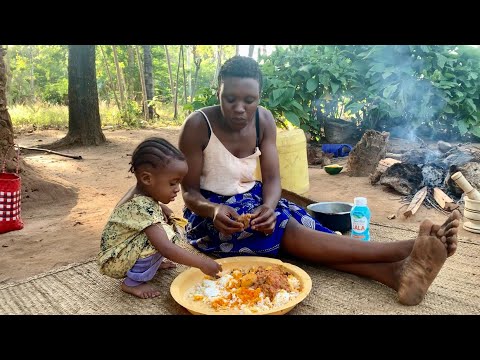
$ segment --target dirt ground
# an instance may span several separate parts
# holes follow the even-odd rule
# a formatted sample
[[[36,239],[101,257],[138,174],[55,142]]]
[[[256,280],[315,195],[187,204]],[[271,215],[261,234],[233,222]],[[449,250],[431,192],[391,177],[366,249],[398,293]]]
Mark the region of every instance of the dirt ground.
[[[104,130],[108,143],[104,146],[97,147],[75,148],[62,151],[72,155],[81,155],[84,160],[76,160],[42,152],[29,152],[22,155],[25,161],[40,178],[50,181],[48,186],[36,186],[29,183],[23,184],[27,191],[26,196],[22,200],[22,218],[25,224],[24,229],[0,235],[0,284],[17,281],[70,263],[84,261],[98,254],[101,232],[115,204],[135,182],[134,175],[128,172],[131,153],[138,143],[147,137],[155,135],[164,137],[174,144],[178,143],[179,127],[147,130]],[[345,171],[335,176],[327,175],[324,170],[318,167],[311,167],[309,171],[310,177],[310,189],[306,196],[319,201],[345,201],[352,202],[355,196],[367,197],[372,216],[372,222],[382,223],[400,227],[417,228],[419,223],[427,217],[436,222],[443,222],[446,216],[432,209],[426,209],[423,205],[413,217],[405,219],[401,214],[403,204],[399,202],[400,196],[380,185],[374,186],[370,185],[368,178],[350,178]],[[65,131],[47,130],[17,135],[16,144],[27,147],[50,143],[65,136]],[[183,202],[180,195],[170,206],[174,212],[181,215],[183,206]],[[461,228],[460,236],[480,243],[480,235],[469,233]],[[390,220],[386,217],[392,214],[397,214],[397,219]]]

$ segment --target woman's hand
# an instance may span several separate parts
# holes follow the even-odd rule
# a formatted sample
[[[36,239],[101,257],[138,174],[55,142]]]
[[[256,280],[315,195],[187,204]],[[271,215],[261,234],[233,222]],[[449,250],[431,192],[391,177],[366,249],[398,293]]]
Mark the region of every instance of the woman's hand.
[[[264,232],[267,236],[268,235],[272,234],[274,230],[276,222],[276,215],[273,209],[267,205],[263,204],[257,207],[253,213],[252,219],[250,224],[252,229],[260,232]]]
[[[211,258],[205,258],[200,269],[201,271],[207,275],[214,277],[216,277],[218,273],[222,271],[222,266]]]
[[[238,219],[239,215],[231,206],[220,204],[215,207],[213,218],[213,223],[216,229],[221,233],[227,235],[237,232],[242,231],[244,227],[242,222],[236,221],[232,219]]]
[[[161,206],[162,211],[164,214],[166,219],[168,219],[173,215],[173,211],[167,206],[164,204],[160,203],[160,208]]]

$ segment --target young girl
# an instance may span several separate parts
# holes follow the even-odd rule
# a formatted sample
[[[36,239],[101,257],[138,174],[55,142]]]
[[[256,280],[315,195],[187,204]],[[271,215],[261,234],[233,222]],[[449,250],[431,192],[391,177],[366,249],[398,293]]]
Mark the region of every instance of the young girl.
[[[114,278],[125,278],[121,285],[122,290],[141,298],[150,298],[158,296],[160,292],[146,282],[153,278],[159,268],[175,266],[166,259],[198,268],[207,275],[214,276],[222,270],[221,265],[210,258],[194,254],[174,244],[180,233],[180,228],[172,212],[165,204],[174,200],[180,190],[180,183],[187,173],[188,167],[183,154],[166,140],[159,138],[150,138],[143,141],[133,152],[130,171],[136,175],[137,184],[127,192],[114,209],[103,231],[101,242],[101,249],[98,258],[101,273]]]

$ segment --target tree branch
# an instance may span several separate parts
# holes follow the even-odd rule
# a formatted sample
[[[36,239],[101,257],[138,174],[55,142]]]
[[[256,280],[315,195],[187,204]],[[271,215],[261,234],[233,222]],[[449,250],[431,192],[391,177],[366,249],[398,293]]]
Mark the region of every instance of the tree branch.
[[[40,151],[58,155],[74,159],[81,160],[83,159],[82,156],[78,155],[70,155],[54,151],[46,149],[40,148],[32,148],[28,147],[16,146],[20,149],[36,151]]]

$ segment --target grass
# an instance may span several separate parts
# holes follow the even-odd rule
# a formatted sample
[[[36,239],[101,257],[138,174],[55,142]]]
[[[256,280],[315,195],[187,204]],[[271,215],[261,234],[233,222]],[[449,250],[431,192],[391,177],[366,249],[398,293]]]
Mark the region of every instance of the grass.
[[[64,105],[54,105],[46,103],[36,102],[38,103],[27,105],[14,105],[8,108],[14,129],[18,130],[31,127],[33,126],[38,129],[64,129],[68,128],[68,106]],[[171,126],[180,126],[188,114],[182,110],[181,104],[179,107],[179,114],[176,120],[173,119],[173,104],[165,104],[157,105],[156,112],[158,116],[151,121],[145,122],[142,114],[134,108],[129,112],[129,116],[127,120],[122,119],[121,113],[115,105],[102,102],[99,105],[100,117],[102,126],[113,126],[119,128],[158,127]]]

